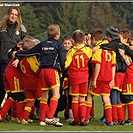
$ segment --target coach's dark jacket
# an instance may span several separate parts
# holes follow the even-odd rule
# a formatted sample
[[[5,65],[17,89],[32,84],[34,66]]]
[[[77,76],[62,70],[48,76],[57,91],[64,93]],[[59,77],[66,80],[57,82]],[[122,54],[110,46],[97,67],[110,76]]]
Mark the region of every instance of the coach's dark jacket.
[[[1,30],[0,28],[0,63],[4,63],[8,61],[8,57],[7,55],[8,51],[18,44],[18,42],[20,42],[26,35],[26,30],[24,26],[22,25],[20,29],[16,31],[15,29],[16,25],[17,24],[8,24],[8,26],[6,30]]]

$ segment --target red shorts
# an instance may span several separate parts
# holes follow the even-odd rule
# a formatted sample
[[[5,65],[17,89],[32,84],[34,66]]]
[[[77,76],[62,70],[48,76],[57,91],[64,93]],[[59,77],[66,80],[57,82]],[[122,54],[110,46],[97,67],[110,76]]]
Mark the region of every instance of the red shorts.
[[[88,82],[86,82],[79,84],[74,84],[76,85],[72,84],[70,87],[70,91],[72,96],[87,96],[87,94]]]
[[[113,89],[117,89],[118,91],[122,91],[123,82],[124,82],[125,73],[117,72],[115,74],[115,87],[113,87]]]
[[[37,90],[26,90],[26,98],[29,99],[37,99],[35,98],[40,99],[42,95],[42,93],[41,88]]]
[[[60,80],[59,75],[57,70],[49,68],[45,68],[41,69],[41,86],[42,90],[49,90],[53,88],[59,87],[60,85]]]
[[[13,92],[11,93],[23,92],[24,91],[22,85],[20,75],[16,73],[17,74],[14,73],[12,74],[5,72],[3,76],[3,80],[6,92]]]
[[[91,88],[89,91],[90,93],[96,96],[99,96],[100,94],[103,95],[110,95],[110,92],[111,90],[109,85],[110,81],[97,81],[96,86],[97,84],[97,87],[91,90]]]
[[[133,83],[128,84],[126,83],[123,84],[122,93],[124,95],[133,95]]]

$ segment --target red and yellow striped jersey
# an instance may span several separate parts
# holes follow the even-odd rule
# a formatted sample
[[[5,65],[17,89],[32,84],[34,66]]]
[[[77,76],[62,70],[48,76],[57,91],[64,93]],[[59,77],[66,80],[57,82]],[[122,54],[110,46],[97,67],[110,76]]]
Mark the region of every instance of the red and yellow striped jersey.
[[[104,81],[111,81],[112,79],[112,66],[115,66],[116,64],[116,56],[115,52],[114,52],[110,50],[104,50],[100,49],[98,50],[93,54],[92,59],[92,63],[95,65],[97,63],[101,65],[101,67],[97,80]]]
[[[39,64],[36,58],[36,56],[32,56],[24,58],[20,61],[20,65],[19,63],[22,73],[22,75],[23,87],[28,90],[35,90],[39,88],[40,88],[40,76],[36,73],[39,69]]]
[[[66,57],[65,68],[68,68],[68,73],[70,82],[74,84],[76,84],[86,82],[88,81],[88,62],[92,56],[92,49],[86,46],[87,45],[83,45],[78,47],[77,46],[73,46],[73,48],[69,50]]]

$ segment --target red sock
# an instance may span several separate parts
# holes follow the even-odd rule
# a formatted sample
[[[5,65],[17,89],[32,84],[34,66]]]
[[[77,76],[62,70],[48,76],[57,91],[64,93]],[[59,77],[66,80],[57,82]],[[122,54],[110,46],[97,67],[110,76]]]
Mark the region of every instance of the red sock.
[[[126,119],[126,104],[123,103],[122,105],[123,115],[124,119]]]
[[[77,100],[72,100],[72,109],[74,120],[75,122],[79,122],[79,104]]]
[[[29,116],[31,112],[32,107],[34,104],[34,100],[30,101],[28,101],[24,109],[24,119],[27,120],[28,120]]]
[[[111,104],[104,104],[104,108],[105,112],[106,122],[108,123],[112,122],[112,108]]]
[[[94,100],[92,100],[92,107],[90,113],[91,116],[94,116]]]
[[[133,100],[132,102],[128,103],[128,119],[129,119],[133,121]]]
[[[112,104],[112,116],[113,122],[117,122],[118,121],[117,110],[117,104]]]
[[[86,119],[86,102],[81,102],[79,105],[79,110],[80,120],[82,118]]]
[[[24,109],[24,101],[20,101],[22,102],[16,102],[16,113],[17,111],[16,115],[19,120],[22,121],[23,117]]]
[[[11,114],[10,115],[15,118],[16,118],[16,102],[14,102],[12,108]]]
[[[46,113],[48,108],[47,101],[48,100],[41,100],[40,103],[40,107],[39,111],[40,115],[40,121],[44,121],[46,117]]]
[[[1,116],[4,118],[6,118],[6,115],[8,111],[10,108],[10,106],[11,108],[14,102],[14,100],[10,97],[9,97],[4,104],[1,110]]]
[[[23,103],[23,107],[25,107],[28,101],[27,99],[24,99]]]
[[[35,112],[35,107],[33,102],[33,105],[31,109],[31,114],[33,115]]]
[[[117,109],[118,121],[120,121],[120,122],[124,120],[123,110],[121,102],[120,104],[117,104]]]
[[[56,97],[52,97],[50,101],[49,108],[47,116],[49,118],[53,118],[58,104],[58,99]]]
[[[86,120],[89,120],[90,118],[90,113],[92,106],[92,102],[86,101]]]

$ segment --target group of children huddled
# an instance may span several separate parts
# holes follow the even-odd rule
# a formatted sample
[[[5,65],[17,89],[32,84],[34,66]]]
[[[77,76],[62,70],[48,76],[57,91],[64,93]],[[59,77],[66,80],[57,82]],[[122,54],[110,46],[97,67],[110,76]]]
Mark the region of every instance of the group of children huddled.
[[[9,57],[9,61],[3,75],[3,79],[6,91],[9,95],[8,99],[5,102],[0,112],[0,121],[3,121],[6,117],[8,111],[11,107],[11,117],[14,117],[18,123],[25,124],[31,123],[29,119],[31,112],[34,112],[35,99],[38,101],[39,118],[41,127],[46,125],[46,124],[58,126],[64,126],[57,117],[61,107],[63,107],[65,120],[72,126],[78,125],[85,126],[89,124],[94,117],[94,101],[93,97],[101,95],[103,103],[103,109],[104,121],[107,126],[120,125],[126,124],[131,125],[133,124],[133,56],[133,36],[131,39],[131,32],[127,29],[123,29],[119,31],[116,27],[110,26],[106,29],[105,38],[101,29],[94,29],[87,35],[83,30],[79,29],[74,31],[71,36],[69,35],[64,37],[61,44],[58,40],[60,36],[60,27],[56,23],[48,26],[47,30],[48,38],[47,40],[41,42],[33,37],[27,35],[21,42],[8,53]],[[126,121],[126,105],[128,109],[128,118]],[[64,99],[60,99],[63,97],[64,95]]]

